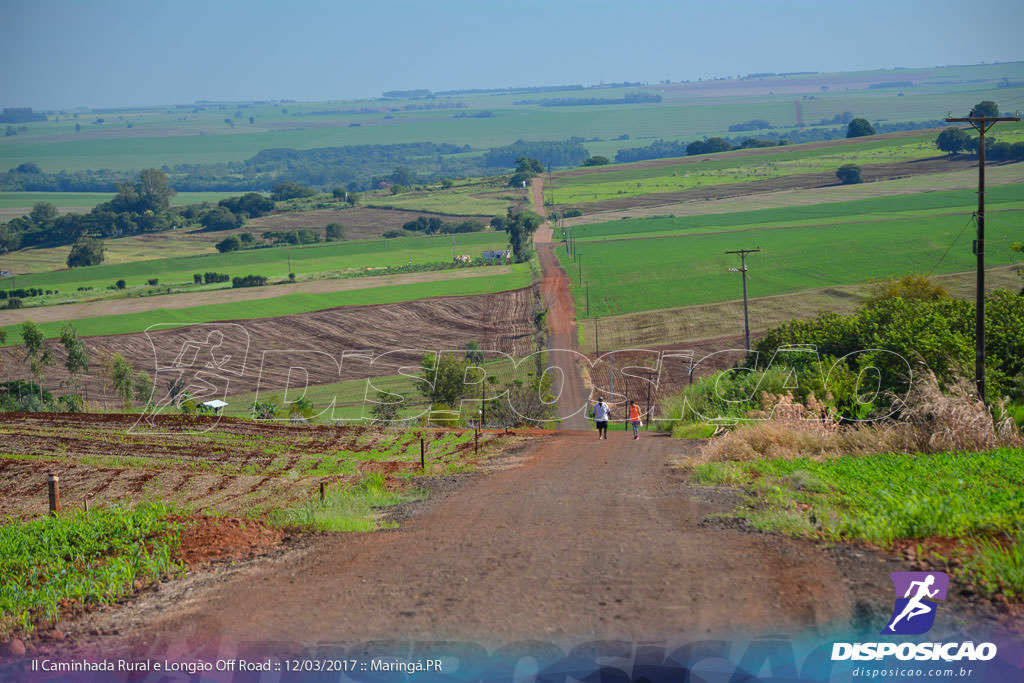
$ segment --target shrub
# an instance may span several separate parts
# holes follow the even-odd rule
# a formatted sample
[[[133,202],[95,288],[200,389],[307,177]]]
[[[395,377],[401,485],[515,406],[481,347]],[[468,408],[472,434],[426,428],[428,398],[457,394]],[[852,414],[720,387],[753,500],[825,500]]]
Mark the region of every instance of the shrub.
[[[836,171],[836,175],[842,184],[856,184],[862,182],[861,171],[860,167],[852,163],[843,165]]]

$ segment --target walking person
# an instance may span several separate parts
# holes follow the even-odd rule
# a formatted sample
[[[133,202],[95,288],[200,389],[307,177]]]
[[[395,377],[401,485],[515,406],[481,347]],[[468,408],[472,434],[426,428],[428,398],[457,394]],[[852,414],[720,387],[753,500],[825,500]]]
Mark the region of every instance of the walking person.
[[[639,438],[639,428],[641,425],[641,420],[639,407],[635,401],[629,401],[628,418],[632,425],[634,441]]]
[[[593,411],[593,415],[599,435],[599,440],[603,438],[607,441],[607,435],[608,421],[610,414],[610,407],[604,401],[603,395],[595,405]]]

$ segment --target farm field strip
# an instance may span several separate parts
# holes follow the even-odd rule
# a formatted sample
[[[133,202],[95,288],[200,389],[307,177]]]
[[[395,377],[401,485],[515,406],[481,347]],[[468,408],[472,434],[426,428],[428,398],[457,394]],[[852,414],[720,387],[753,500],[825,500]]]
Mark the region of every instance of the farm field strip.
[[[520,289],[530,285],[533,277],[527,267],[520,266],[512,272],[502,275],[389,286],[320,294],[288,294],[270,299],[221,303],[177,309],[161,309],[131,314],[99,316],[79,320],[75,325],[80,336],[115,335],[141,332],[154,325],[180,327],[206,322],[270,318],[346,306],[360,306],[404,302],[446,296],[463,296],[501,292]],[[6,346],[21,344],[20,326],[10,325],[2,328],[7,334]],[[61,323],[48,322],[38,325],[47,338],[59,337]],[[230,299],[230,290],[225,290],[226,298]]]
[[[649,206],[606,210],[560,220],[560,224],[568,227],[637,218],[664,217],[668,214],[679,216],[715,214],[844,202],[883,197],[900,196],[910,197],[916,194],[957,190],[977,191],[977,169],[973,169],[922,175],[889,180],[878,180],[867,183],[783,190],[710,200],[700,199]],[[986,186],[990,188],[1024,183],[1024,163],[986,166]]]
[[[411,260],[413,264],[452,262],[453,236],[443,235],[436,237],[414,236],[388,239],[255,249],[116,264],[108,264],[17,276],[17,287],[58,287],[66,291],[80,287],[106,288],[119,279],[126,279],[129,285],[144,284],[150,277],[165,280],[163,284],[192,282],[192,274],[213,271],[235,276],[258,274],[273,279],[286,279],[291,271],[298,276],[322,273],[341,274],[348,270],[406,265]],[[458,253],[469,251],[477,257],[482,250],[507,248],[507,236],[503,233],[487,231],[455,235],[454,246]],[[14,286],[9,279],[4,284]]]
[[[930,193],[908,196],[890,197],[742,212],[672,217],[655,217],[579,225],[565,230],[580,243],[606,239],[626,239],[644,236],[666,236],[672,234],[711,233],[721,231],[821,225],[822,226],[972,214],[976,207],[976,198],[972,204],[969,190],[943,193]],[[986,212],[994,220],[1004,220],[1011,223],[1024,223],[1015,214],[1024,209],[1024,184],[991,188],[987,193]]]
[[[619,166],[601,167],[603,171],[581,174],[563,174],[554,177],[546,189],[547,200],[557,205],[570,205],[643,195],[676,192],[707,186],[765,180],[782,176],[834,170],[845,163],[864,165],[909,161],[941,156],[934,144],[935,131],[918,136],[881,139],[865,138],[840,146],[801,149],[801,145],[771,148],[744,153],[725,153],[684,157],[675,164],[657,165],[641,162]],[[1012,124],[1000,139],[1010,143],[1024,138],[1024,124]]]
[[[733,299],[724,302],[640,311],[578,321],[578,341],[581,352],[589,354],[600,350],[659,347],[669,345],[682,349],[688,344],[743,335],[743,304],[739,285],[734,283]],[[863,286],[844,285],[799,291],[794,293],[751,297],[748,303],[751,334],[756,334],[794,319],[811,318],[825,312],[844,314],[852,313],[865,295]],[[975,296],[975,272],[969,271],[933,276],[952,296],[969,299]],[[986,269],[986,292],[1001,288],[1019,289],[1022,283],[1015,266],[1001,266]]]
[[[89,209],[101,203],[112,200],[116,195],[115,193],[89,192],[35,192],[29,191],[7,192],[0,191],[0,209],[9,209],[24,208],[26,215],[36,202],[49,202],[59,208],[80,209]],[[241,194],[237,192],[219,192],[180,192],[170,198],[170,206],[182,206],[206,202],[215,203],[224,198]]]
[[[750,257],[748,285],[753,296],[780,294],[825,286],[857,284],[865,280],[909,273],[958,272],[969,269],[975,260],[969,250],[971,219],[963,216],[938,216],[848,225],[809,226],[749,233],[718,233],[610,242],[596,242],[580,245],[580,267],[573,263],[561,245],[556,251],[571,280],[578,317],[585,317],[587,292],[583,284],[589,282],[590,316],[595,317],[653,309],[718,302],[735,298],[737,276],[728,269],[737,266],[736,259],[723,252],[742,247],[761,247],[762,253]],[[1020,238],[1020,229],[994,220],[987,224],[988,263],[994,266],[1015,263],[1021,258],[1008,247]]]
[[[379,287],[415,284],[426,285],[432,282],[481,278],[491,278],[528,270],[528,265],[514,264],[509,266],[461,267],[456,269],[376,276],[306,280],[284,285],[284,290],[273,286],[238,288],[215,286],[175,289],[166,294],[141,296],[121,296],[113,295],[108,298],[95,297],[83,302],[24,307],[16,309],[0,309],[0,326],[19,324],[29,318],[37,323],[84,319],[107,315],[112,305],[117,307],[119,315],[157,310],[188,308],[219,303],[263,300],[298,294],[325,294],[337,292],[373,289]]]

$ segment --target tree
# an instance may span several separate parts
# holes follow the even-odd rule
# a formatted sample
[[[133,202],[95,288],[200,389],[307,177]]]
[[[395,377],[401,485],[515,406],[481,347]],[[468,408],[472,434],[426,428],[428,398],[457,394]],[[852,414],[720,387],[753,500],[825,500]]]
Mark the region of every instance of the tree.
[[[509,235],[510,243],[517,262],[526,262],[533,256],[533,234],[544,220],[541,216],[531,211],[526,210],[513,213],[513,209],[509,208],[508,217],[503,226],[505,230]]]
[[[543,165],[537,160],[524,156],[520,156],[515,160],[517,173],[529,173],[535,175],[543,173]]]
[[[177,192],[167,184],[167,176],[162,170],[154,169],[146,169],[141,172],[137,184],[139,197],[149,210],[156,212],[166,211],[169,206],[170,200]]]
[[[96,265],[102,263],[104,259],[104,248],[102,240],[82,236],[73,244],[66,262],[69,268],[84,266]]]
[[[943,130],[936,139],[936,145],[938,149],[947,152],[951,155],[965,149],[968,143],[971,138],[965,131],[959,128],[951,127]]]
[[[390,176],[390,182],[394,185],[409,186],[415,184],[415,177],[407,166],[397,166]]]
[[[863,118],[854,118],[849,123],[846,137],[850,138],[873,135],[875,134],[875,130],[869,121]]]
[[[88,372],[89,368],[88,354],[75,329],[70,322],[64,321],[61,332],[61,342],[67,354],[65,366],[69,374],[69,384],[81,391],[82,383],[80,377],[82,373]]]
[[[330,223],[326,226],[325,233],[326,241],[340,241],[345,239],[346,233],[344,226],[338,223]]]
[[[105,362],[106,375],[109,385],[121,400],[123,409],[127,411],[132,408],[135,391],[135,374],[134,369],[128,360],[119,353],[115,353]]]
[[[610,163],[610,161],[607,157],[598,155],[597,156],[593,156],[585,160],[582,165],[587,167],[592,166],[597,166],[606,165]]]
[[[243,220],[240,216],[236,216],[232,211],[224,206],[217,206],[208,210],[201,215],[199,222],[203,225],[205,230],[211,231],[215,231],[231,229],[239,227],[243,224]]]
[[[126,282],[124,279],[120,279],[115,282],[115,287],[120,290],[124,290],[126,287]]]
[[[35,203],[28,217],[36,226],[46,226],[58,217],[59,213],[57,208],[51,203],[43,201]]]
[[[370,411],[374,418],[373,422],[381,424],[388,423],[388,424],[396,422],[399,416],[399,409],[404,403],[405,397],[401,395],[397,395],[401,400],[395,400],[396,395],[382,390],[377,389],[375,400]]]
[[[971,116],[998,117],[999,113],[998,105],[994,101],[986,100],[978,103],[972,108]]]
[[[54,357],[45,342],[45,337],[41,329],[31,320],[26,320],[21,327],[21,334],[25,347],[25,359],[29,365],[30,371],[36,383],[41,387],[44,376],[44,369],[55,364]]]
[[[856,184],[862,182],[860,167],[854,164],[844,164],[836,171],[836,175],[842,184]]]
[[[296,198],[301,198],[313,196],[318,193],[314,189],[302,186],[292,181],[282,181],[273,186],[271,195],[271,199],[275,201],[281,201]]]
[[[220,253],[226,253],[238,250],[242,247],[241,239],[236,235],[230,235],[215,245],[217,249]]]
[[[464,360],[460,360],[450,353],[426,353],[421,363],[421,370],[422,376],[430,386],[426,393],[432,403],[440,403],[454,408],[460,399],[467,395],[467,386],[465,382],[465,376],[468,363]]]

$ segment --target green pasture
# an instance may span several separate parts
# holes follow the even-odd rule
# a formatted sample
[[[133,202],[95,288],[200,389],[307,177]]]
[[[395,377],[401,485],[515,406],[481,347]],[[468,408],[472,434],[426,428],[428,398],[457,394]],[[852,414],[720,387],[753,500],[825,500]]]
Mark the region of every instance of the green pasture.
[[[495,293],[530,286],[532,275],[527,264],[512,265],[513,272],[501,275],[388,286],[319,294],[286,294],[276,298],[213,304],[180,309],[160,309],[139,313],[101,316],[73,321],[80,336],[114,335],[141,332],[154,325],[162,324],[171,327],[179,327],[206,322],[269,318],[346,306],[396,303],[442,296],[460,296]],[[16,345],[22,343],[19,324],[0,328],[7,333],[6,345]],[[47,338],[59,337],[61,322],[39,324]]]
[[[399,238],[245,250],[223,254],[218,253],[85,267],[19,276],[3,281],[8,287],[27,287],[58,288],[62,294],[73,292],[80,287],[106,288],[123,278],[129,287],[145,284],[148,279],[158,278],[161,285],[192,283],[194,273],[217,272],[232,276],[259,275],[268,277],[271,281],[286,279],[291,271],[299,277],[340,275],[363,269],[416,264],[451,262],[453,250],[453,235],[414,236]],[[505,233],[487,232],[454,235],[456,252],[478,256],[481,251],[506,248],[507,240]]]
[[[115,198],[115,193],[73,192],[0,192],[0,209],[25,208],[27,213],[36,202],[48,202],[58,207],[64,208],[87,209]],[[182,206],[204,202],[215,203],[227,197],[240,195],[240,192],[181,192],[172,197],[170,202],[172,206]]]
[[[862,165],[903,161],[938,156],[933,134],[910,139],[882,140],[851,146],[807,149],[802,145],[787,146],[747,156],[725,155],[705,155],[689,157],[677,164],[636,169],[637,164],[614,166],[606,173],[581,174],[554,178],[551,189],[545,188],[546,199],[560,205],[594,202],[644,195],[684,191],[700,187],[765,180],[784,176],[833,170],[846,163]]]
[[[504,216],[511,200],[503,196],[486,195],[476,196],[478,192],[470,188],[463,189],[456,187],[448,190],[430,191],[415,191],[405,192],[395,195],[380,193],[365,194],[361,201],[361,205],[373,208],[392,209],[408,211],[419,211],[460,216],[470,215],[493,216]],[[507,194],[514,202],[517,195],[523,199],[523,189],[508,188]]]
[[[581,244],[603,240],[744,229],[870,222],[880,220],[947,214],[953,212],[971,212],[977,205],[977,192],[969,190],[949,191],[878,197],[856,200],[726,213],[619,220],[574,226],[565,230]],[[1024,184],[990,187],[986,193],[986,206],[993,220],[1000,212],[1024,210]],[[1024,223],[1024,217],[1018,218],[1011,213],[1002,218],[1011,222]]]
[[[644,162],[603,167],[601,172],[556,175],[545,187],[546,199],[558,205],[594,202],[650,194],[676,192],[707,186],[763,180],[797,174],[834,170],[847,162],[862,165],[908,161],[938,156],[942,154],[935,146],[935,133],[924,133],[908,137],[867,137],[848,144],[823,148],[808,148],[805,144],[762,149],[756,153],[739,155],[726,153],[681,158],[677,163],[644,167]],[[1006,124],[990,136],[1000,141],[1013,142],[1024,140],[1024,124]]]
[[[729,135],[728,126],[756,118],[768,119],[777,129],[795,126],[798,104],[807,125],[846,111],[871,120],[907,121],[939,119],[949,112],[966,112],[975,102],[988,98],[1005,105],[1019,98],[1020,88],[994,88],[998,78],[1020,79],[1022,63],[966,67],[975,83],[935,83],[956,78],[935,75],[949,70],[927,69],[908,71],[906,79],[925,79],[922,85],[902,90],[902,98],[896,89],[840,89],[850,73],[771,79],[786,84],[786,93],[760,88],[753,95],[740,90],[733,94],[716,82],[541,93],[491,94],[458,94],[430,100],[369,100],[248,105],[227,102],[196,111],[194,106],[144,107],[109,113],[59,114],[47,121],[30,123],[23,134],[0,138],[0,173],[30,160],[46,171],[100,169],[128,170],[179,164],[242,161],[264,149],[286,147],[301,149],[331,146],[429,141],[468,144],[478,149],[508,144],[524,136],[534,140],[578,138],[611,142],[600,152],[612,155],[620,148],[642,145],[656,138],[696,139],[702,136]],[[559,107],[513,104],[517,101],[559,97],[615,97],[638,89],[662,93],[661,103]],[[403,107],[427,104],[452,104],[450,108],[406,112]],[[494,115],[486,118],[454,118],[487,110]],[[823,93],[818,84],[824,77],[837,85]],[[878,71],[878,81],[893,77],[891,71]],[[805,89],[792,93],[792,84],[806,84]],[[629,140],[615,140],[626,133]]]
[[[961,214],[925,216],[847,224],[815,225],[778,229],[757,229],[740,232],[722,232],[578,244],[578,263],[569,258],[561,245],[556,252],[570,276],[578,317],[585,318],[588,282],[590,317],[740,299],[741,293],[740,277],[729,269],[739,267],[739,258],[724,251],[759,247],[762,252],[748,256],[748,287],[751,298],[838,285],[856,284],[869,279],[915,273],[950,273],[973,269],[975,260],[970,248],[974,230],[973,217]],[[1010,244],[1021,239],[1023,222],[1017,213],[996,213],[986,222],[987,264],[993,266],[1019,262],[1020,255],[1010,250]]]

